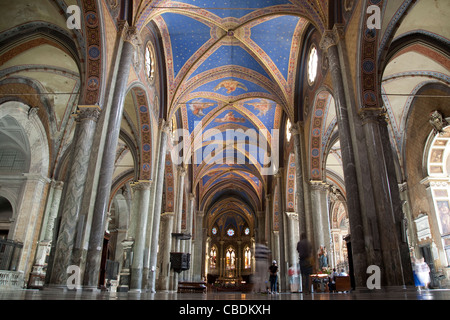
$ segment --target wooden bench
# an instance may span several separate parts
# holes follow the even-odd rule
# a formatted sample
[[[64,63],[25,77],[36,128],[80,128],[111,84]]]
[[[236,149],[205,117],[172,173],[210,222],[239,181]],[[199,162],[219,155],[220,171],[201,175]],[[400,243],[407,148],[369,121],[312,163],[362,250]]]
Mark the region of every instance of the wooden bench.
[[[349,291],[353,288],[351,288],[350,276],[336,276],[335,279],[336,290],[337,292],[342,291],[340,292]]]
[[[197,292],[206,293],[206,282],[179,282],[178,284],[178,288],[177,292],[180,293],[193,293]]]

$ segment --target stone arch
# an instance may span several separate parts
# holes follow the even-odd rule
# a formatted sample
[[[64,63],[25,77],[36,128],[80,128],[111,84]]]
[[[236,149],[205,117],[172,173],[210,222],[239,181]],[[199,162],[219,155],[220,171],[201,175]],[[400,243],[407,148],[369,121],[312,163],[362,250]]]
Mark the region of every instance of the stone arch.
[[[18,270],[28,274],[31,267],[30,261],[33,254],[33,246],[37,239],[39,229],[35,227],[40,218],[41,210],[43,204],[45,191],[50,180],[48,179],[49,171],[49,146],[48,139],[43,126],[33,109],[22,103],[15,101],[11,101],[0,105],[0,119],[7,116],[15,119],[22,129],[30,147],[30,159],[28,169],[24,172],[19,173],[13,177],[5,175],[0,177],[2,180],[7,179],[6,187],[2,187],[2,191],[9,189],[10,193],[17,193],[17,201],[13,201],[16,208],[10,228],[8,237],[13,240],[23,243],[22,253],[19,261]]]

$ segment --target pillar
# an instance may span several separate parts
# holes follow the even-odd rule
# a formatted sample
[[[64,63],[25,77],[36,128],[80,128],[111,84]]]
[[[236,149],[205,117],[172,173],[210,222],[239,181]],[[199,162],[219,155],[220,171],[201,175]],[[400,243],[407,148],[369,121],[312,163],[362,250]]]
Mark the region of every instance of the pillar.
[[[265,212],[263,211],[260,211],[256,212],[257,225],[255,237],[256,237],[258,243],[263,243],[265,238]]]
[[[321,49],[328,55],[329,67],[332,79],[339,136],[343,166],[344,177],[347,199],[347,204],[349,216],[349,220],[352,243],[352,254],[354,265],[355,283],[356,287],[366,287],[366,281],[367,259],[364,238],[364,229],[363,220],[361,215],[360,196],[358,185],[356,166],[351,136],[349,117],[347,106],[347,102],[344,85],[338,48],[339,36],[337,30],[326,30],[320,42]]]
[[[159,274],[159,289],[165,291],[169,290],[170,263],[170,254],[172,243],[172,233],[174,218],[174,212],[167,212],[161,215],[161,241],[160,245],[161,257],[161,266]]]
[[[133,252],[133,259],[131,269],[131,275],[130,290],[132,291],[141,292],[142,288],[145,241],[147,223],[149,206],[150,190],[151,181],[139,180],[141,181],[136,182],[134,187],[139,194],[139,208],[137,218],[137,226],[134,243]]]
[[[197,211],[195,225],[195,233],[194,254],[192,266],[193,268],[193,281],[202,281],[202,270],[203,248],[203,225],[204,211]],[[218,260],[216,264],[220,265],[220,260]],[[222,258],[218,251],[218,257]]]
[[[137,28],[124,25],[121,36],[123,40],[118,72],[113,94],[113,98],[109,117],[107,125],[108,127],[100,170],[98,184],[90,230],[89,240],[83,284],[86,289],[97,289],[98,283],[99,273],[104,235],[105,221],[110,194],[116,154],[116,150],[118,142],[124,103],[128,81],[129,72],[135,50],[134,45],[138,43]]]
[[[360,114],[362,119],[368,153],[373,194],[376,200],[375,204],[380,242],[380,248],[382,260],[379,265],[382,273],[381,282],[381,286],[403,286],[405,283],[403,267],[412,269],[409,258],[409,266],[405,265],[402,260],[401,243],[401,226],[397,224],[401,208],[396,207],[396,203],[399,203],[399,197],[396,200],[395,196],[399,196],[398,186],[396,179],[392,174],[387,167],[386,153],[391,152],[390,145],[388,141],[388,150],[384,150],[386,141],[383,140],[383,130],[382,126],[386,126],[385,116],[382,109],[377,108],[373,109],[362,109]],[[396,184],[391,184],[394,179]],[[393,185],[397,190],[393,189]]]
[[[132,252],[134,240],[129,238],[122,241],[121,244],[123,246],[123,250],[122,263],[121,270],[119,274],[120,279],[119,280],[119,285],[117,289],[118,292],[128,292],[130,287],[131,266]]]
[[[186,241],[186,252],[190,254],[191,261],[191,265],[189,270],[188,271],[188,281],[192,281],[193,270],[192,266],[193,252],[193,242],[192,238],[193,234],[193,228],[195,204],[195,195],[191,193],[189,195],[189,201],[187,219],[187,224],[186,233],[187,233],[192,236],[191,237],[190,239]]]
[[[303,174],[302,157],[301,148],[301,144],[300,125],[295,123],[291,127],[291,133],[293,137],[294,141],[294,150],[296,170],[295,169],[296,175],[296,211],[298,215],[299,226],[300,234],[307,234],[307,227],[305,207],[304,199],[304,195],[303,180],[304,182]]]
[[[151,292],[156,292],[156,273],[157,259],[158,247],[160,228],[160,223],[162,200],[163,193],[165,161],[164,161],[167,149],[167,141],[169,134],[170,128],[168,124],[163,122],[160,131],[160,142],[159,155],[160,159],[158,163],[156,178],[157,183],[155,193],[155,200],[153,218],[152,234],[150,256],[150,269],[149,280],[148,285]]]
[[[183,165],[177,166],[177,184],[175,210],[175,224],[173,230],[173,232],[177,234],[181,233],[182,219],[182,214],[184,191],[184,180],[186,171]],[[171,289],[175,291],[177,290],[178,279],[180,274],[174,271],[171,274]],[[175,237],[172,241],[172,252],[181,252],[181,241],[179,237]]]
[[[57,216],[60,203],[63,186],[64,183],[60,181],[52,181],[50,185],[49,195],[47,201],[46,211],[36,254],[35,261],[33,268],[32,275],[36,275],[40,276],[44,274],[43,268],[46,262],[47,255],[49,254],[51,248],[51,244],[53,237],[53,233],[55,220]]]
[[[64,197],[61,201],[62,202],[61,211],[61,221],[55,249],[55,254],[50,279],[50,285],[55,286],[66,286],[67,276],[67,269],[71,263],[72,254],[75,242],[76,229],[79,222],[79,218],[83,194],[85,186],[92,145],[97,121],[100,114],[100,109],[96,106],[79,106],[75,116],[76,126],[71,157],[72,157],[69,176]]]
[[[184,182],[186,171],[183,165],[177,167],[178,178],[177,181],[177,193],[175,213],[175,218],[176,224],[174,230],[175,233],[181,233],[182,219],[182,213],[184,193]],[[174,244],[174,248],[175,252],[180,252],[181,246],[181,240],[176,237]]]
[[[298,214],[294,212],[285,212],[288,229],[287,227],[288,234],[287,232],[288,240],[288,258],[287,260],[289,264],[294,266],[297,271],[296,265],[297,267],[298,261],[297,244],[299,241]]]

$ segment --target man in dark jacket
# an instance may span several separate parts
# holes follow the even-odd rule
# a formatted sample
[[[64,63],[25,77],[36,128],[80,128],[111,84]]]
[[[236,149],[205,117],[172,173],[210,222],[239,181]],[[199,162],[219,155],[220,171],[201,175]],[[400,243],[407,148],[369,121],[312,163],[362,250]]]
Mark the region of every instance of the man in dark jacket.
[[[302,233],[299,241],[297,245],[297,250],[299,254],[300,270],[302,278],[302,292],[306,294],[310,294],[310,284],[309,279],[312,272],[312,246],[309,240],[307,239],[306,234]]]

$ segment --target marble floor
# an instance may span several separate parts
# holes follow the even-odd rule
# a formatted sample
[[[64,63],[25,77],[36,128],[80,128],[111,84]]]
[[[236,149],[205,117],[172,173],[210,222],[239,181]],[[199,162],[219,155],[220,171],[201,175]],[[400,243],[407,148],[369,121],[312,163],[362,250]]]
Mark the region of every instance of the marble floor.
[[[431,300],[450,300],[450,289],[435,289],[418,291],[413,289],[407,290],[400,290],[387,292],[383,291],[375,291],[340,293],[314,293],[306,295],[301,293],[289,293],[269,294],[230,292],[186,293],[165,292],[149,293],[146,292],[142,293],[130,292],[126,293],[112,292],[95,292],[79,290],[80,291],[66,291],[53,289],[33,290],[26,290],[0,291],[0,300],[109,300],[152,300],[161,301],[165,300],[178,301],[227,300],[244,301],[256,300],[271,301],[305,301],[309,300],[314,301],[333,301],[384,300],[404,300],[408,301]]]

